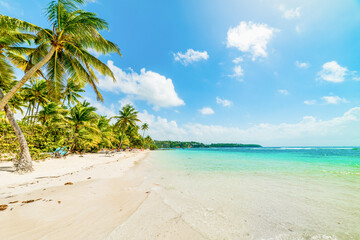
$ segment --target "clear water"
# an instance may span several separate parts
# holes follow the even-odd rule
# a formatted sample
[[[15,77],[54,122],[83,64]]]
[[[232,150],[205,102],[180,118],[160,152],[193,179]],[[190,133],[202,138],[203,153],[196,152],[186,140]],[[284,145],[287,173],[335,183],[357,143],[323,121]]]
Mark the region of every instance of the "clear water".
[[[217,149],[189,149],[169,151],[158,151],[153,156],[153,162],[158,175],[162,176],[158,181],[164,201],[181,215],[186,222],[209,239],[360,239],[360,151],[355,148],[221,148]]]

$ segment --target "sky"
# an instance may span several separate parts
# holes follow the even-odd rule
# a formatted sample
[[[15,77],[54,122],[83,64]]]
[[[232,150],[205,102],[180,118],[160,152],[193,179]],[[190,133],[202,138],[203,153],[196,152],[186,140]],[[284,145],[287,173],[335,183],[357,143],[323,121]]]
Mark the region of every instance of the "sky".
[[[130,102],[139,112],[139,118],[150,125],[148,133],[155,140],[166,140],[198,141],[206,143],[228,142],[237,143],[257,143],[266,146],[358,146],[360,142],[360,1],[348,0],[301,0],[255,0],[251,1],[239,0],[150,0],[93,0],[85,5],[85,9],[96,13],[110,24],[110,32],[101,32],[106,38],[118,44],[123,56],[110,55],[104,56],[95,55],[109,66],[115,74],[117,82],[99,75],[99,86],[105,102],[97,102],[95,95],[89,87],[84,95],[85,99],[93,104],[101,115],[113,116],[118,114],[120,108]],[[0,13],[28,21],[43,27],[49,27],[43,11],[49,1],[41,0],[0,0]]]

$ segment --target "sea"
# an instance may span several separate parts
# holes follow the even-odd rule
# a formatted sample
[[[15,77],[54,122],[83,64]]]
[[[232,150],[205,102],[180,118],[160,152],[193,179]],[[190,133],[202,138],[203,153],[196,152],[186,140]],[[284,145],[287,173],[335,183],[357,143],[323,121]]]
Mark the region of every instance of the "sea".
[[[352,147],[264,147],[262,148],[216,148],[160,150],[150,155],[152,167],[148,175],[156,184],[156,190],[162,198],[164,203],[179,214],[184,222],[208,239],[223,239],[300,240],[311,240],[360,239],[360,148]]]

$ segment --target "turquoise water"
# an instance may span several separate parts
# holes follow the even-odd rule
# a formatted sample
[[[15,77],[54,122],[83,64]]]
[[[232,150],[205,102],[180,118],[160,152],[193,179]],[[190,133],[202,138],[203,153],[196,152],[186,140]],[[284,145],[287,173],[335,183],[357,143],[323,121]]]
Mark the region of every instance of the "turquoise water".
[[[186,149],[163,151],[159,151],[154,154],[152,159],[157,173],[152,176],[161,176],[157,181],[163,200],[181,215],[183,219],[209,239],[306,239],[360,239],[360,149],[345,148],[242,148]]]
[[[199,171],[232,172],[255,173],[272,173],[302,175],[339,177],[350,178],[360,178],[360,151],[355,148],[216,148],[212,149],[186,149],[170,151],[163,151],[163,157],[168,156],[171,161],[164,160],[170,165],[180,170]]]

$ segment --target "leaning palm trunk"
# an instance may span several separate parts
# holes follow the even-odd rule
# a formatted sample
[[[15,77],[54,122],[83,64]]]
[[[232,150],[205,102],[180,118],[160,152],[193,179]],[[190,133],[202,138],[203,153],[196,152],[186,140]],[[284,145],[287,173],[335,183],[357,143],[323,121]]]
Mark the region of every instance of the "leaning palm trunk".
[[[28,145],[26,140],[20,128],[17,123],[13,113],[10,108],[8,104],[6,104],[4,108],[5,112],[10,124],[14,131],[18,139],[20,146],[20,150],[19,159],[14,158],[13,163],[14,166],[17,172],[21,173],[25,172],[29,172],[33,171],[31,155],[30,154]],[[2,90],[0,88],[0,98],[4,97]]]
[[[17,83],[12,89],[8,91],[6,95],[1,99],[0,104],[0,110],[2,110],[14,94],[31,78],[36,71],[37,71],[49,61],[55,52],[57,48],[53,47],[52,46],[50,50],[44,58],[35,65],[28,71],[26,73],[21,80],[17,82]]]

